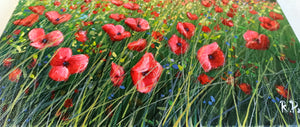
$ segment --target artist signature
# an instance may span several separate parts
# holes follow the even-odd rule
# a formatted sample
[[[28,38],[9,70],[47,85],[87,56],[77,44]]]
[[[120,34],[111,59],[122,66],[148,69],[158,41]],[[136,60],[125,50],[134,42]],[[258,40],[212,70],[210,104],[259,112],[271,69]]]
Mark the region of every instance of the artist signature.
[[[298,102],[291,100],[287,102],[282,100],[280,101],[281,111],[282,112],[287,113],[291,113],[295,112],[295,109],[297,113],[300,113],[300,108],[298,108]]]

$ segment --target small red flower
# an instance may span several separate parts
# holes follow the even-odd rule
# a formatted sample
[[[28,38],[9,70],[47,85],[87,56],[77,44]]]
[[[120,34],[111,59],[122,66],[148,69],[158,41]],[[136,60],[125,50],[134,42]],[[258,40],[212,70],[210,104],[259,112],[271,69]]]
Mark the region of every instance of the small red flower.
[[[140,18],[128,18],[125,20],[125,24],[129,26],[132,30],[139,32],[145,31],[149,29],[150,29],[149,22],[148,24],[147,20]]]
[[[64,107],[68,108],[73,106],[73,104],[72,99],[68,98],[70,99],[65,100],[64,105]]]
[[[146,39],[140,39],[136,41],[134,41],[128,44],[127,48],[130,50],[134,50],[140,52],[146,47],[147,43]]]
[[[72,15],[68,14],[62,14],[62,15],[60,14],[56,11],[48,11],[50,12],[46,12],[45,15],[47,17],[50,22],[51,22],[55,25],[65,22],[66,22],[71,19]]]
[[[282,96],[287,99],[289,99],[291,95],[290,92],[289,93],[287,89],[284,88],[286,87],[279,85],[274,86],[276,87],[276,91]]]
[[[236,14],[236,9],[229,8],[231,9],[227,12],[227,16],[233,18]]]
[[[94,24],[94,22],[92,21],[85,21],[87,22],[83,21],[82,22],[84,26],[89,26]]]
[[[111,3],[117,6],[120,6],[124,4],[125,3],[121,0],[111,0]]]
[[[89,3],[93,0],[84,0],[85,3]]]
[[[56,6],[60,6],[62,4],[58,1],[55,1],[54,4]]]
[[[156,31],[153,31],[152,33],[152,37],[155,39],[159,39],[159,41],[162,41],[163,40],[163,36],[160,32]]]
[[[143,57],[140,60],[131,70],[131,75],[133,83],[136,86],[137,90],[138,91],[142,93],[147,93],[151,91],[156,85],[161,75],[163,69],[161,65],[156,61],[152,53],[145,53]]]
[[[215,6],[215,12],[220,13],[224,12],[223,11],[223,9],[221,7],[217,6]]]
[[[216,42],[213,43],[208,45],[205,45],[198,50],[197,54],[197,58],[199,61],[201,65],[205,72],[209,72],[211,69],[215,69],[219,67],[224,65],[225,63],[225,59],[223,51],[221,50]]]
[[[273,12],[269,12],[269,16],[274,20],[283,20],[284,18],[281,14],[277,13],[272,11]]]
[[[114,41],[120,41],[131,36],[130,32],[126,31],[125,31],[124,27],[120,25],[116,25],[116,26],[113,24],[104,24],[106,25],[102,26],[102,29],[109,35],[111,40]]]
[[[173,52],[177,55],[183,54],[188,50],[189,46],[189,44],[183,39],[174,34],[169,40],[168,43],[170,47],[172,52]]]
[[[228,19],[223,19],[222,22],[222,24],[227,25],[225,26],[233,27],[234,25],[232,20]]]
[[[199,17],[195,14],[193,14],[189,12],[186,13],[188,18],[191,20],[197,20],[198,18]]]
[[[268,49],[270,44],[269,40],[267,36],[263,34],[260,34],[254,31],[248,30],[249,31],[245,32],[243,36],[246,41],[246,47],[251,49],[262,50],[266,50]]]
[[[22,30],[18,29],[14,31],[13,34],[18,35],[19,35],[21,31]]]
[[[79,31],[75,33],[75,36],[76,40],[80,41],[81,42],[86,42],[88,39],[87,34],[86,36],[87,32],[88,31],[80,30]]]
[[[207,26],[203,26],[202,29],[203,32],[210,33],[211,31],[211,29]]]
[[[210,77],[208,76],[204,73],[203,73],[199,75],[197,79],[198,79],[198,82],[199,80],[201,84],[204,85],[210,83],[213,79],[213,77]]]
[[[264,28],[270,31],[274,31],[279,29],[280,28],[280,24],[276,21],[274,20],[269,19],[271,18],[265,17],[259,17],[259,21],[263,23],[259,24]]]
[[[219,24],[218,23],[215,27],[214,25],[214,30],[219,31],[221,29]]]
[[[254,15],[258,14],[259,13],[255,10],[253,9],[248,12]]]
[[[126,18],[125,15],[116,13],[117,14],[110,14],[109,18],[113,19],[118,22]]]
[[[3,66],[8,67],[10,67],[12,63],[13,59],[10,57],[3,60]]]
[[[123,5],[124,8],[132,10],[138,10],[139,9],[139,5],[135,3],[127,3]]]
[[[40,5],[36,6],[30,6],[29,9],[30,10],[35,13],[40,14],[38,15],[43,15],[45,8],[44,6]]]
[[[57,81],[67,81],[70,75],[72,74],[79,73],[83,72],[86,68],[88,64],[88,60],[89,61],[87,56],[82,54],[78,55],[73,55],[72,57],[72,50],[69,48],[60,48],[55,52],[54,56],[50,62],[50,64],[52,67],[49,73],[49,77],[54,80]]]
[[[178,22],[176,28],[180,34],[182,34],[184,36],[188,39],[189,39],[194,35],[195,29],[195,25],[194,25],[191,23],[186,22],[182,23],[183,22]]]
[[[234,8],[237,8],[240,7],[236,4],[232,4],[233,9]]]
[[[112,86],[121,86],[122,83],[125,77],[125,72],[123,67],[114,63],[115,62],[112,62],[110,74],[110,78],[113,84],[115,84]]]
[[[39,17],[39,15],[37,14],[30,14],[30,15],[23,19],[19,19],[13,22],[14,25],[20,25],[30,27],[35,23],[38,21]]]
[[[215,0],[201,0],[201,4],[206,7],[210,7],[211,5],[215,5]]]
[[[251,85],[244,83],[238,85],[239,87],[245,94],[250,95],[252,90],[252,89]]]
[[[30,31],[28,35],[30,40],[31,40],[30,46],[31,46],[37,49],[43,49],[45,47],[50,47],[57,46],[61,43],[63,42],[64,38],[63,34],[58,30],[54,31],[51,32],[46,35],[44,31],[44,29],[40,28],[35,28]]]
[[[229,0],[222,0],[222,2],[225,6],[226,5],[229,3]]]
[[[22,74],[22,70],[19,68],[15,68],[14,71],[11,72],[8,77],[9,77],[9,80],[13,82],[18,82]]]

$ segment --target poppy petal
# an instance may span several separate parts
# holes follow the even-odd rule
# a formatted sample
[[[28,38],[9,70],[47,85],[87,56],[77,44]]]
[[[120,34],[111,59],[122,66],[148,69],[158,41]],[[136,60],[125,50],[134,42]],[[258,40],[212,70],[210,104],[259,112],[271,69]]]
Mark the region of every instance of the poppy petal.
[[[124,75],[125,72],[123,67],[114,63],[115,62],[112,62],[110,74],[111,81],[113,82],[114,86],[119,86],[121,85],[123,81],[125,76]]]
[[[52,66],[52,67],[49,73],[49,77],[54,80],[57,81],[67,81],[70,75],[68,68],[67,68],[63,66]]]
[[[140,52],[141,51],[146,47],[147,43],[146,39],[139,39],[139,40],[129,43],[127,47],[129,50],[134,50]]]
[[[49,44],[52,44],[49,46],[54,47],[52,46],[57,46],[61,43],[63,42],[64,38],[63,33],[61,31],[57,30],[55,31],[53,31],[49,33],[46,35],[46,39],[47,39]]]
[[[8,77],[10,81],[14,82],[18,82],[22,74],[22,70],[20,68],[16,68],[15,70],[10,73]]]
[[[69,60],[69,59],[72,55],[72,50],[69,48],[61,48],[59,49],[54,53],[55,55],[50,62],[50,65],[53,66],[63,66],[63,63],[68,60]]]
[[[70,74],[79,73],[83,72],[86,68],[88,64],[88,60],[89,61],[87,56],[82,54],[78,55],[75,55],[69,58],[67,61],[69,64],[67,67],[69,70]]]

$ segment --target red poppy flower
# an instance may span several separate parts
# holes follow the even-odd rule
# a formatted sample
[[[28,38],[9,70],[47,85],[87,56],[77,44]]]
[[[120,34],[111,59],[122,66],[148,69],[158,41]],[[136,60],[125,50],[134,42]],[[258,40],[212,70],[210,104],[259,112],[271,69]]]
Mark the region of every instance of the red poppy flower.
[[[85,3],[89,3],[93,0],[84,0]]]
[[[223,11],[223,9],[221,7],[217,6],[215,6],[215,12],[220,13],[224,12]]]
[[[209,72],[211,69],[215,69],[219,67],[224,65],[225,63],[225,59],[223,51],[221,50],[216,42],[213,43],[208,45],[205,45],[198,50],[197,54],[197,58],[199,61],[201,65],[205,72]]]
[[[125,77],[125,72],[123,67],[114,63],[115,62],[112,62],[110,74],[110,78],[113,84],[115,84],[112,86],[121,86],[122,83]]]
[[[90,9],[84,5],[81,5],[81,13],[85,12],[86,11]]]
[[[248,30],[249,31],[245,32],[243,36],[246,41],[246,47],[251,49],[262,50],[266,50],[268,49],[270,44],[269,40],[267,36],[263,34],[260,34],[254,31]]]
[[[229,0],[222,0],[222,2],[225,6],[226,5],[229,3]]]
[[[183,39],[174,34],[169,40],[168,43],[170,47],[172,52],[173,52],[177,55],[184,54],[187,50],[189,48],[189,44]]]
[[[58,1],[55,1],[54,4],[56,6],[60,6],[62,4]]]
[[[159,41],[162,41],[163,40],[163,36],[160,32],[156,31],[153,31],[152,33],[152,37],[155,39],[159,39]]]
[[[159,13],[155,11],[151,12],[151,15],[154,15],[155,17],[159,17]]]
[[[125,15],[116,13],[117,14],[110,14],[109,18],[113,19],[118,22],[126,18]]]
[[[147,43],[146,39],[140,39],[136,41],[134,41],[128,44],[127,48],[130,50],[134,50],[140,52],[141,51],[146,47]]]
[[[8,77],[9,77],[9,80],[13,82],[18,82],[22,74],[22,70],[19,68],[15,68],[14,71],[11,72]]]
[[[125,31],[124,27],[120,25],[116,25],[116,26],[113,24],[104,24],[106,25],[102,26],[102,29],[109,35],[111,40],[114,41],[119,41],[123,40],[123,39],[131,36],[130,32],[126,31]]]
[[[84,26],[89,26],[94,24],[94,22],[92,21],[85,21],[87,22],[83,21],[82,22]]]
[[[135,3],[127,3],[123,5],[124,8],[132,10],[138,10],[139,9],[139,5]]]
[[[156,61],[152,53],[145,53],[143,57],[140,60],[131,70],[131,75],[133,82],[134,85],[136,86],[137,90],[138,91],[142,93],[147,93],[151,91],[156,85],[161,75],[163,69],[161,65]]]
[[[65,100],[64,105],[64,107],[68,108],[73,106],[73,104],[72,99],[68,98],[70,99]]]
[[[259,17],[259,21],[263,23],[259,24],[264,28],[270,31],[274,31],[279,29],[280,28],[280,24],[276,21],[274,20],[269,19],[271,18],[265,17]]]
[[[45,8],[44,6],[40,5],[36,6],[30,6],[29,9],[30,10],[35,13],[40,14],[38,15],[43,15]]]
[[[277,13],[272,11],[273,12],[269,12],[269,16],[274,20],[283,20],[284,18],[281,14]]]
[[[254,15],[259,13],[255,10],[253,9],[248,12]]]
[[[274,86],[276,87],[276,91],[282,96],[285,98],[289,99],[291,95],[288,91],[287,89],[284,88],[286,87],[279,85]]]
[[[206,7],[210,7],[211,5],[215,5],[215,0],[201,0],[201,4]]]
[[[195,25],[194,25],[191,23],[186,22],[182,23],[183,22],[178,22],[176,28],[180,34],[182,34],[184,36],[188,39],[189,39],[194,35],[195,29]]]
[[[12,63],[13,59],[10,57],[3,60],[3,66],[8,67],[10,67]]]
[[[66,22],[71,19],[72,15],[68,14],[62,14],[62,15],[60,14],[56,11],[48,11],[50,12],[46,12],[45,15],[47,17],[50,22],[51,22],[55,25],[65,22]]]
[[[252,89],[251,85],[244,83],[238,85],[239,87],[245,94],[250,95],[252,90]]]
[[[76,40],[77,40],[81,42],[86,42],[88,39],[87,34],[86,36],[87,32],[88,31],[79,30],[79,31],[75,33],[75,36]]]
[[[28,35],[30,40],[33,41],[29,45],[37,49],[41,49],[45,47],[50,47],[57,46],[61,43],[63,42],[64,38],[63,34],[58,30],[54,31],[51,32],[46,35],[44,31],[44,29],[40,28],[35,28],[30,31]]]
[[[233,9],[234,8],[237,8],[240,7],[236,4],[232,4]]]
[[[191,20],[197,20],[198,18],[199,17],[195,14],[193,14],[189,12],[186,13],[188,18]]]
[[[150,29],[149,22],[148,24],[147,20],[140,18],[128,18],[125,20],[125,24],[129,26],[132,30],[139,32],[145,31],[149,29]]]
[[[218,23],[215,27],[214,25],[214,30],[219,31],[221,29],[219,24]]]
[[[87,56],[82,54],[72,56],[72,50],[69,48],[59,48],[55,53],[55,54],[51,61],[50,60],[50,64],[52,67],[49,73],[49,77],[54,80],[57,81],[64,81],[68,80],[69,76],[72,74],[79,73],[83,72],[86,68],[88,64],[88,60],[89,61]]]
[[[203,26],[202,29],[202,31],[207,33],[211,32],[211,29],[207,26]]]
[[[13,22],[14,25],[20,25],[30,27],[35,23],[38,21],[39,17],[39,15],[37,14],[30,14],[30,15],[23,19],[19,19]]]
[[[234,14],[238,11],[236,9],[230,8],[231,9],[227,12],[227,16],[232,18],[237,14]]]
[[[111,3],[117,6],[120,6],[124,4],[125,3],[121,0],[111,0]]]
[[[198,82],[199,80],[201,84],[204,85],[210,83],[213,79],[213,77],[210,77],[208,76],[204,73],[203,73],[199,75],[197,79],[198,79]]]
[[[222,22],[222,24],[227,25],[225,26],[233,27],[234,25],[232,20],[228,19],[223,19]]]

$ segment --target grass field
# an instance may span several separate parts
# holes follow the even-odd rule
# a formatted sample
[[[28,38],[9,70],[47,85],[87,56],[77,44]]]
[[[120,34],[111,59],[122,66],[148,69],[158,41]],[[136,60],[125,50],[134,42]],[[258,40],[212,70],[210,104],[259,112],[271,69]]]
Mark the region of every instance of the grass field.
[[[228,126],[287,125],[299,125],[298,102],[300,102],[300,73],[299,42],[279,6],[276,2],[247,0],[243,1],[225,0],[216,0],[215,4],[210,6],[201,0],[172,1],[168,0],[124,0],[120,6],[115,6],[121,1],[95,0],[21,0],[0,39],[0,85],[0,105],[1,109],[0,126],[125,126],[200,126],[219,125]],[[49,44],[42,48],[37,48],[32,44],[41,32],[31,36],[30,32],[36,28],[42,28],[47,34],[57,30],[61,32],[64,39],[56,45]],[[63,47],[72,49],[72,55],[80,58],[63,62],[60,66],[69,67],[78,61],[80,68],[67,74],[66,70],[58,69],[50,77],[50,73],[54,67],[55,54]],[[268,36],[269,46],[259,50],[247,47],[248,42],[244,34],[249,30]],[[215,42],[224,56],[224,63],[217,58],[215,62],[223,64],[207,71],[200,59],[206,54],[205,62],[213,63],[212,59],[222,56],[206,55],[214,49],[208,48],[199,54],[198,50]],[[144,55],[152,52],[156,66],[149,66],[150,70],[133,75],[134,68]],[[169,44],[171,37],[175,34],[189,43],[186,51],[178,55],[172,51]],[[283,16],[283,20],[276,20],[281,27],[272,30],[266,28],[275,24],[270,23],[264,28],[261,24],[261,17],[270,17],[273,22],[275,17],[270,16],[270,11]],[[131,26],[124,22],[129,18],[143,18],[150,26],[140,31],[145,26]],[[146,39],[146,45],[139,51],[128,48],[128,44],[139,39]],[[193,30],[190,26],[178,31],[179,22],[184,23],[188,22],[195,26],[194,34],[190,38],[182,34]],[[119,82],[123,78],[121,83],[114,83],[112,77],[112,62],[123,67],[123,74],[117,66],[120,75],[113,78]],[[38,47],[54,39],[54,43],[61,39],[58,32],[50,36],[40,40]],[[130,37],[124,37],[121,30],[113,27],[103,28],[103,26],[111,23],[122,26],[130,33]],[[111,14],[124,14],[125,18],[118,21],[110,18]],[[141,90],[143,86],[136,87],[141,81],[150,85],[146,92]],[[140,7],[129,6],[132,10],[125,8],[126,3],[136,3]],[[194,21],[187,17],[187,12],[197,15]],[[264,40],[259,37],[251,41],[261,44]],[[61,14],[71,14],[60,16],[46,12],[55,11]],[[45,10],[40,7],[33,9],[28,7],[43,5]],[[145,63],[152,63],[149,59],[145,57]],[[111,38],[121,36],[119,41]],[[176,43],[178,47],[183,47],[181,43]],[[223,11],[216,13],[216,8]],[[68,54],[66,50],[61,56]],[[82,64],[88,59],[87,65]],[[149,65],[143,65],[142,70]],[[206,76],[198,78],[201,74]],[[161,73],[158,72],[161,65]],[[120,33],[111,32],[115,30]]]

